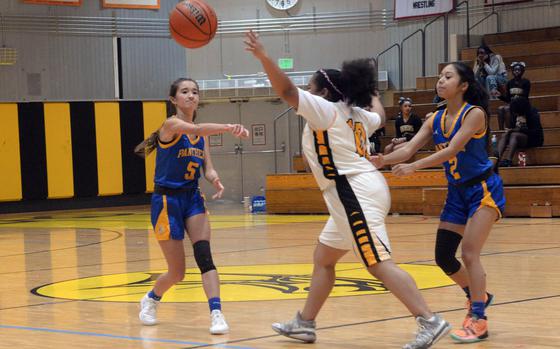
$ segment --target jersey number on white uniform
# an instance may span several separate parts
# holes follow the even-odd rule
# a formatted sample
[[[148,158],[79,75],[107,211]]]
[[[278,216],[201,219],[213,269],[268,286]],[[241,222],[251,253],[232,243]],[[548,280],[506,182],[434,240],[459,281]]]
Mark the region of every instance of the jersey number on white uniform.
[[[353,131],[355,140],[356,147],[356,151],[360,156],[365,157],[367,153],[368,145],[367,136],[364,128],[362,122],[355,122],[350,118],[347,123]]]

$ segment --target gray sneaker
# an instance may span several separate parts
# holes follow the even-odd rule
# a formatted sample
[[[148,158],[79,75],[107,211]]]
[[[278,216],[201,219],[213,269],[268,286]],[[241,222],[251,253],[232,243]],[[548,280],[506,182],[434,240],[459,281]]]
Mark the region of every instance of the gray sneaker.
[[[315,330],[316,325],[315,321],[311,320],[303,320],[299,311],[298,311],[295,318],[287,322],[283,323],[272,323],[272,329],[276,332],[287,337],[300,340],[308,343],[312,343],[316,341],[316,337]]]
[[[418,331],[415,340],[403,346],[403,349],[428,349],[451,330],[451,325],[439,315],[435,314],[431,319],[426,319],[420,316],[415,319],[418,325]]]

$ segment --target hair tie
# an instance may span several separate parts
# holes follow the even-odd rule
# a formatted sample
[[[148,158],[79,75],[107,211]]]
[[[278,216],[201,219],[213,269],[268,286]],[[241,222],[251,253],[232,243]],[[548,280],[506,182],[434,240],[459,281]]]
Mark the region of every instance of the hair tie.
[[[406,102],[411,102],[409,103],[413,104],[412,99],[408,97],[400,97],[399,100],[398,104],[401,106]]]
[[[330,79],[328,75],[323,69],[319,69],[319,72],[324,76],[327,81],[332,87],[336,92],[338,92],[344,99],[344,94],[336,87]]]

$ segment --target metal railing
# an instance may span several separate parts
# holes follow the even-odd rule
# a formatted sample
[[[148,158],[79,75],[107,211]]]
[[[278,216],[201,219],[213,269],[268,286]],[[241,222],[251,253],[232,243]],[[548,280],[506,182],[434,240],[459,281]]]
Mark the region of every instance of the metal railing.
[[[286,150],[286,145],[283,141],[280,145],[280,149],[276,149],[264,150],[244,150],[243,145],[241,144],[235,144],[234,146],[234,150],[230,151],[212,152],[212,155],[218,155],[216,156],[225,155],[231,155],[254,154],[259,154],[278,153],[285,152]]]
[[[273,118],[273,139],[274,147],[273,151],[274,155],[274,173],[276,174],[278,173],[277,158],[278,151],[277,146],[277,122],[286,115],[290,115],[288,113],[294,109],[293,107],[289,107]],[[282,149],[282,153],[285,149],[285,144],[283,148]]]
[[[404,68],[403,64],[404,58],[404,43],[419,33],[421,34],[421,57],[422,77],[426,77],[426,33],[428,28],[440,18],[444,18],[444,61],[448,61],[449,41],[449,33],[448,15],[463,5],[466,5],[466,18],[467,22],[466,27],[466,31],[468,46],[470,46],[470,32],[469,21],[470,15],[469,2],[466,0],[459,3],[451,10],[445,13],[440,14],[432,19],[422,28],[420,28],[410,34],[401,40],[399,54],[399,91],[402,91],[403,87],[403,82]]]
[[[471,32],[472,30],[492,17],[496,17],[496,32],[500,34],[501,30],[500,13],[496,11],[496,6],[493,0],[491,5],[491,12],[470,26],[471,16],[472,12],[468,0],[458,2],[455,8],[445,13],[438,15],[431,20],[422,28],[416,30],[401,40],[400,43],[394,43],[376,56],[379,57],[389,51],[394,47],[398,47],[398,57],[399,91],[402,91],[404,84],[404,58],[405,48],[404,44],[419,33],[421,34],[421,60],[422,76],[426,77],[426,54],[427,28],[441,18],[444,18],[444,60],[446,63],[449,59],[449,24],[448,17],[450,13],[455,12],[461,7],[465,6],[465,31],[467,46],[471,47]],[[523,8],[529,8],[543,6],[549,6],[558,5],[560,0],[549,0],[547,1],[537,1],[524,5]],[[477,14],[486,11],[485,6],[481,9],[477,9]]]
[[[382,51],[375,57],[375,62],[376,62],[375,66],[377,70],[378,69],[379,59],[381,56],[389,52],[393,47],[397,47],[398,52],[398,56],[399,62],[398,61],[399,71],[399,89],[402,90],[403,79],[402,72],[402,64],[401,57],[402,59],[401,49],[401,45],[397,43],[395,43]]]
[[[469,26],[468,22],[469,16],[467,16],[467,42],[469,47],[470,45],[470,30],[471,30],[488,19],[493,16],[496,16],[496,26],[497,24],[496,32],[501,32],[500,19],[498,12],[495,11],[495,4],[494,0],[492,0],[492,12],[481,19],[472,26]]]

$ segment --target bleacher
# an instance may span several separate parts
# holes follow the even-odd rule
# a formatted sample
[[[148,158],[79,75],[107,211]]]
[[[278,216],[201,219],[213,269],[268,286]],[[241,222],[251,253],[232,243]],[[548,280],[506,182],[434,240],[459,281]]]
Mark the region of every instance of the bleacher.
[[[531,102],[541,113],[541,120],[544,131],[544,147],[527,149],[527,167],[500,168],[500,173],[504,181],[507,202],[505,216],[512,217],[530,216],[536,212],[551,212],[553,216],[560,216],[560,27],[484,35],[484,40],[494,51],[502,56],[508,67],[512,61],[526,61],[527,68],[524,76],[531,80]],[[392,201],[391,211],[412,214],[439,215],[444,203],[447,189],[444,174],[441,168],[421,170],[409,177],[394,177],[389,171],[382,171],[391,189]],[[266,185],[267,209],[269,213],[326,213],[327,209],[311,173],[288,174],[268,175]],[[407,96],[414,100],[414,112],[422,117],[436,107],[432,103],[437,76],[417,77],[415,90],[394,94],[394,106],[385,108],[389,119],[386,125],[386,136],[381,139],[383,148],[394,136],[394,118],[398,113],[397,101],[400,96]],[[498,107],[505,104],[500,101],[491,101],[491,130],[498,130],[496,114]],[[476,47],[461,49],[461,59],[472,63],[476,53]],[[415,158],[425,157],[433,153],[433,144],[428,144],[423,150],[416,154]],[[305,171],[300,157],[294,157],[294,171]],[[517,156],[514,156],[514,165],[517,165]],[[439,63],[440,69],[447,63]]]

